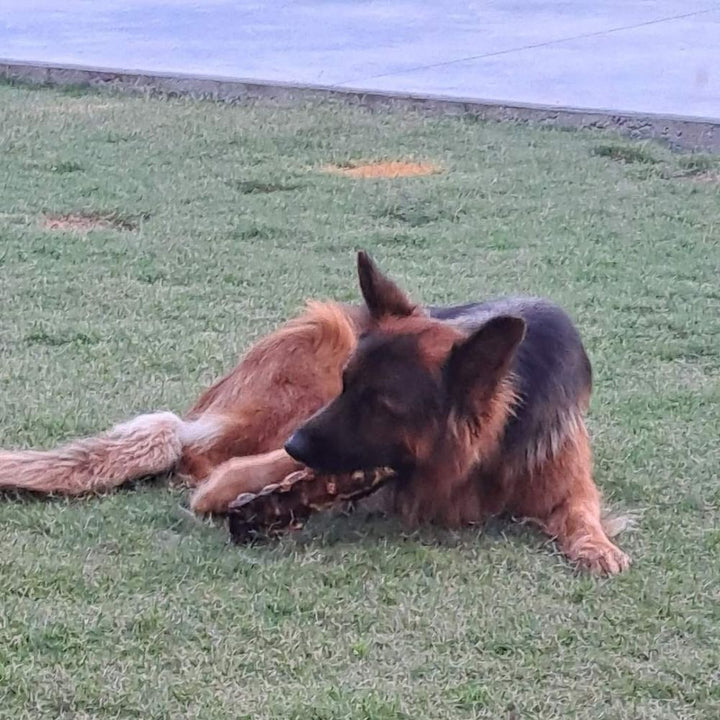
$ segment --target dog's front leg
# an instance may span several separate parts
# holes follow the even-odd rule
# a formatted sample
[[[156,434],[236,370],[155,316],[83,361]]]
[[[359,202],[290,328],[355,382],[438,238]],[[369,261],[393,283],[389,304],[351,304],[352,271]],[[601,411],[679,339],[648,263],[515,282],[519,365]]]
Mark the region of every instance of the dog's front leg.
[[[538,520],[545,531],[556,539],[563,553],[574,562],[596,574],[613,575],[625,571],[630,565],[630,558],[612,542],[603,526],[600,494],[592,477],[589,440],[583,427],[575,436],[570,438],[557,456],[548,460],[532,482],[532,487],[539,493],[538,504],[548,506],[549,498],[554,498],[552,506],[545,514],[539,514]]]
[[[301,468],[301,464],[294,460],[282,449],[258,455],[233,458],[217,466],[207,479],[194,494],[191,501],[191,509],[198,514],[216,513],[221,514],[227,512],[229,505],[243,492],[257,493],[267,485],[279,482],[289,474]]]

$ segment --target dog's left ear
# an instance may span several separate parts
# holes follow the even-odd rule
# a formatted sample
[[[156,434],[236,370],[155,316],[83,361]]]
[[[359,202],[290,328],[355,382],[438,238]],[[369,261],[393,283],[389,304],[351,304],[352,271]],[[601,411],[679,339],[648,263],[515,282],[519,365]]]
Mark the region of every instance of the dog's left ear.
[[[364,300],[372,318],[376,320],[386,316],[406,317],[414,313],[417,308],[395,282],[384,275],[366,252],[360,251],[357,257],[358,278]]]
[[[522,318],[513,316],[499,316],[491,319],[466,339],[455,344],[445,364],[444,371],[445,384],[452,407],[470,413],[478,404],[488,400],[496,390],[499,383],[506,377],[517,350],[525,335],[526,323]]]

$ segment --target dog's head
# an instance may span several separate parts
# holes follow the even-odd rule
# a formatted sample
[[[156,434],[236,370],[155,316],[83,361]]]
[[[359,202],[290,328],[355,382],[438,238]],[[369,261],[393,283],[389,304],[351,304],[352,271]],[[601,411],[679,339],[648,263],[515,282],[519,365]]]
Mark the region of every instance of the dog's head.
[[[383,275],[366,253],[358,254],[358,272],[361,290],[370,318],[369,330],[361,338],[343,373],[343,387],[340,395],[301,426],[286,443],[285,449],[296,460],[319,471],[337,473],[387,466],[403,472],[429,462],[441,439],[458,434],[458,426],[468,422],[477,432],[508,374],[514,354],[525,334],[525,322],[520,318],[505,316],[493,318],[470,336],[429,317],[391,280]]]

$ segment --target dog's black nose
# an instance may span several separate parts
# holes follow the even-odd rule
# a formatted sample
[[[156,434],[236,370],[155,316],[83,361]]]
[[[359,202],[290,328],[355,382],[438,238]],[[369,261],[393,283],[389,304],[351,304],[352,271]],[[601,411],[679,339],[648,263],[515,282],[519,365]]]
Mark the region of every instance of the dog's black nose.
[[[307,433],[300,431],[296,431],[287,441],[284,446],[285,451],[294,459],[302,463],[307,465],[310,453],[310,445]]]

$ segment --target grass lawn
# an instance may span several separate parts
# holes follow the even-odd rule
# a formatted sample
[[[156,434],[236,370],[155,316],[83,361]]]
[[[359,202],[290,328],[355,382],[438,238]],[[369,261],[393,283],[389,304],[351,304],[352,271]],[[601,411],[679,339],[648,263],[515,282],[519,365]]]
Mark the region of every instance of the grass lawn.
[[[239,548],[228,545],[224,529],[186,517],[186,494],[157,482],[104,497],[69,501],[0,496],[0,717],[7,718],[337,719],[720,718],[720,160],[672,153],[659,145],[635,145],[612,136],[358,110],[336,104],[227,106],[0,86],[0,447],[44,447],[99,430],[142,411],[167,408],[180,412],[255,339],[298,309],[306,296],[357,299],[353,251],[364,247],[416,296],[427,302],[452,302],[522,292],[550,296],[576,317],[594,364],[596,381],[590,418],[598,482],[612,506],[642,512],[637,530],[619,540],[635,561],[630,573],[609,582],[575,574],[544,538],[529,528],[493,523],[482,532],[404,534],[392,521],[316,519],[302,533],[275,543]],[[443,173],[404,179],[356,179],[321,171],[329,163],[398,158],[437,163]],[[68,230],[65,215],[104,219],[95,230]]]

